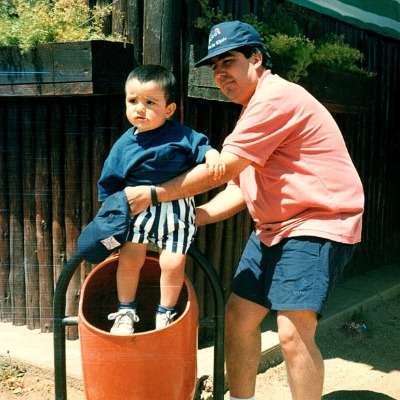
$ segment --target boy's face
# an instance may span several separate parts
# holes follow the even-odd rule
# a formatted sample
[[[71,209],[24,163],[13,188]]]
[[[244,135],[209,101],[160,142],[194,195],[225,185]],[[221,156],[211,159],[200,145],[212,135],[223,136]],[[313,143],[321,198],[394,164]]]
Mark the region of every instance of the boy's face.
[[[147,82],[140,82],[136,79],[130,79],[126,85],[126,115],[130,123],[136,127],[139,133],[152,130],[164,124],[165,120],[172,116],[176,108],[176,103],[171,103],[167,107],[165,93],[156,82],[151,81]]]

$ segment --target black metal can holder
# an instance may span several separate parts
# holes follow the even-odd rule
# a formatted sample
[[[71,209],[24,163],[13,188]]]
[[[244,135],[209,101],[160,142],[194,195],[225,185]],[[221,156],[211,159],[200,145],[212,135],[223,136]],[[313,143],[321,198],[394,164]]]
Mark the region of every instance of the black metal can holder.
[[[77,251],[67,263],[64,267],[60,275],[55,288],[53,307],[54,329],[53,337],[54,349],[55,400],[67,400],[66,367],[66,339],[65,328],[68,326],[74,326],[78,325],[78,317],[65,317],[66,301],[66,297],[68,286],[75,272],[84,259]],[[205,274],[212,290],[215,309],[215,314],[213,318],[214,332],[214,353],[213,376],[213,398],[216,400],[223,400],[224,396],[224,329],[225,307],[224,289],[220,280],[214,268],[202,252],[192,245],[187,253],[200,267]]]

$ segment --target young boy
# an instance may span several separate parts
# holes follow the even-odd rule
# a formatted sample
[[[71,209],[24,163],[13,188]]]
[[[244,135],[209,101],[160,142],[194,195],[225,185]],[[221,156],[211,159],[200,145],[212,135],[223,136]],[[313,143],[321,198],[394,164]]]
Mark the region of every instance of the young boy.
[[[174,91],[176,84],[173,74],[163,67],[155,65],[144,65],[133,70],[128,76],[125,87],[126,95],[126,114],[129,121],[133,126],[120,137],[113,147],[104,165],[98,184],[99,200],[103,201],[110,195],[127,187],[146,184],[154,185],[164,182],[205,161],[209,172],[215,179],[219,179],[225,172],[225,165],[220,159],[218,151],[211,148],[206,136],[176,122],[167,120],[175,113]],[[130,230],[126,243],[121,247],[117,273],[118,311],[107,316],[111,320],[115,320],[111,333],[122,335],[132,334],[134,330],[134,323],[138,321],[136,295],[140,271],[144,263],[149,242],[154,243],[159,247],[161,275],[160,280],[160,301],[156,314],[156,329],[162,328],[172,323],[176,314],[175,307],[183,284],[186,254],[196,230],[195,223],[195,206],[193,197],[158,204],[155,188],[151,187],[153,198],[151,206],[131,219]]]

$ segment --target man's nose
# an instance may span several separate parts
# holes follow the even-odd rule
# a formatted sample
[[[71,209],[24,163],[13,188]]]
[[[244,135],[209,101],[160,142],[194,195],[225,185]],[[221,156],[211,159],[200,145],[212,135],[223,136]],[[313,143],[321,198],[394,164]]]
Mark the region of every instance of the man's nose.
[[[220,78],[225,76],[226,75],[226,71],[222,68],[220,67],[216,67],[214,70],[214,77],[216,78]]]
[[[215,70],[214,73],[214,79],[215,81],[222,80],[227,76],[227,74],[225,70],[221,69],[217,70]]]

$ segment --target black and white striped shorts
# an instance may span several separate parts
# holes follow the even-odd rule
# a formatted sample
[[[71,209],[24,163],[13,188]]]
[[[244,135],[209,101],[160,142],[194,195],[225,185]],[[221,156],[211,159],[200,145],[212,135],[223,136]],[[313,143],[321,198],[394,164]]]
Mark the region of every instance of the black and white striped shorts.
[[[195,219],[195,207],[194,198],[191,197],[173,201],[160,203],[158,206],[150,206],[141,213],[131,218],[129,234],[127,240],[136,243],[153,243],[164,250],[168,251],[172,253],[185,254],[188,250],[196,232]]]

